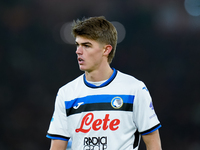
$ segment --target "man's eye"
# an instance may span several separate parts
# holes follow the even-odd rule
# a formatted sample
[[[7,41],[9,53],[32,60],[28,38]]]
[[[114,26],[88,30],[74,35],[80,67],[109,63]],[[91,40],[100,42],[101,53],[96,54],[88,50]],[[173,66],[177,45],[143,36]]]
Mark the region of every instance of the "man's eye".
[[[91,47],[89,45],[85,45],[86,48]]]

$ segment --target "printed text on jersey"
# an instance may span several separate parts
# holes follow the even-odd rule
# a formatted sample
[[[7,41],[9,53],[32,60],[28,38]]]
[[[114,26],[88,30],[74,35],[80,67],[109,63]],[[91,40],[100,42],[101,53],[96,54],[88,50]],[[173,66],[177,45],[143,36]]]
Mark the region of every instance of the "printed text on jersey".
[[[98,119],[94,120],[94,115],[93,113],[89,113],[87,114],[83,117],[83,118],[81,122],[80,128],[76,129],[75,132],[79,132],[88,133],[92,128],[95,131],[97,131],[101,129],[101,127],[104,131],[105,130],[109,129],[113,131],[117,130],[119,127],[120,121],[119,119],[115,119],[111,120],[109,118],[109,114],[106,114],[103,120],[103,117],[102,119]]]

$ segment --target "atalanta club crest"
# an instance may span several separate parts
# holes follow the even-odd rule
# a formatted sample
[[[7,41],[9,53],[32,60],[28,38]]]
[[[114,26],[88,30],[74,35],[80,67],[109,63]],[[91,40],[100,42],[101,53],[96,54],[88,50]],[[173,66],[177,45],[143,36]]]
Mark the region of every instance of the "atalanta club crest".
[[[123,103],[123,101],[121,97],[114,97],[111,102],[111,106],[116,109],[118,109],[122,107]]]

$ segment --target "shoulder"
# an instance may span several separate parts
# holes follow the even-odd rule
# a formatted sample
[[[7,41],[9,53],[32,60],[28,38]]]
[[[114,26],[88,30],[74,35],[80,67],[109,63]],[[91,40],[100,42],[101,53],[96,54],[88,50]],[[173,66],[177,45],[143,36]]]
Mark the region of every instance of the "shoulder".
[[[61,87],[59,89],[60,92],[64,91],[68,91],[69,94],[69,91],[76,89],[76,88],[81,86],[82,83],[83,85],[83,74],[73,80],[69,82]]]
[[[117,78],[118,76],[118,80],[126,84],[133,86],[133,85],[136,86],[144,86],[144,82],[138,79],[131,75],[118,71]]]

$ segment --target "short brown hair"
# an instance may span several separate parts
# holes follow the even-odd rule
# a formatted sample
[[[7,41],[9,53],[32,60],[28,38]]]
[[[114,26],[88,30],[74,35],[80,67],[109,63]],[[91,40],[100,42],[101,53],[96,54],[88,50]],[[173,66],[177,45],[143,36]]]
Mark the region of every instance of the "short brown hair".
[[[79,20],[79,19],[73,22],[72,27],[72,34],[74,37],[78,36],[82,36],[87,38],[90,39],[95,40],[101,43],[109,44],[112,46],[112,50],[109,55],[108,58],[108,62],[111,63],[113,58],[115,54],[117,43],[117,31],[113,24],[106,20],[104,16],[99,16],[101,17],[96,17],[84,18],[81,20]]]

